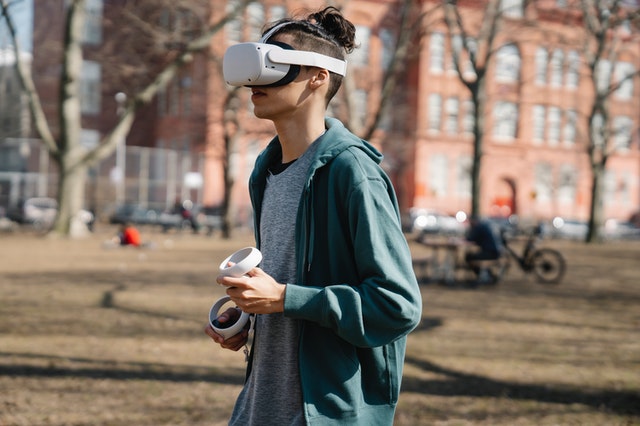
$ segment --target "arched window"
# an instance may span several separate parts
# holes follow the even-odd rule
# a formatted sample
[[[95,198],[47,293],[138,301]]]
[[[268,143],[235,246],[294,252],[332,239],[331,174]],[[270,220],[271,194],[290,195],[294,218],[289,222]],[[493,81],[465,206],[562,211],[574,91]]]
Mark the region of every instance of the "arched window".
[[[498,50],[497,55],[495,78],[497,82],[506,83],[513,83],[519,81],[520,67],[520,63],[521,63],[519,50],[515,44],[508,44],[503,46]]]

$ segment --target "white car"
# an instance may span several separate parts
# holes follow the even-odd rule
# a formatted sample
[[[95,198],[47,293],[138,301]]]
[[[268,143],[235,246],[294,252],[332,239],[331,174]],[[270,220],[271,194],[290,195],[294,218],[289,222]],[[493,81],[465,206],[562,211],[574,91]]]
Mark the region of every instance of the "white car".
[[[55,219],[58,209],[57,201],[53,198],[47,197],[33,197],[25,200],[20,207],[7,216],[13,221],[24,224],[30,224],[42,228],[47,227],[52,225]],[[82,209],[78,214],[79,221],[89,226],[94,220],[94,216],[90,211]]]

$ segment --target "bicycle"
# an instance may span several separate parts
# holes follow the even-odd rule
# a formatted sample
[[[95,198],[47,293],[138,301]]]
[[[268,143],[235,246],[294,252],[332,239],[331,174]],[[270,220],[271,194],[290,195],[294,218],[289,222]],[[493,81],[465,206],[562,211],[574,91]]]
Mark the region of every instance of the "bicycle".
[[[505,252],[498,261],[496,266],[497,270],[493,272],[496,283],[502,280],[508,271],[513,259],[525,274],[533,273],[539,283],[546,284],[558,284],[562,279],[566,271],[566,261],[564,257],[558,250],[546,247],[541,248],[537,247],[540,240],[541,230],[537,227],[529,235],[521,255],[511,246],[506,234],[504,230],[500,233]]]

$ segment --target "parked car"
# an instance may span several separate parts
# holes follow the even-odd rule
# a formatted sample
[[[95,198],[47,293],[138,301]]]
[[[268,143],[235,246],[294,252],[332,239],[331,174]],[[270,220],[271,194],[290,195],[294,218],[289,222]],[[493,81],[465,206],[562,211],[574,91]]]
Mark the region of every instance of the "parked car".
[[[587,222],[573,219],[568,219],[557,216],[552,219],[550,228],[548,231],[548,235],[552,238],[579,240],[585,240],[588,232],[588,226]]]
[[[109,222],[112,224],[121,224],[128,223],[140,225],[155,225],[159,223],[160,212],[137,204],[125,204],[117,207],[114,213],[109,218]]]
[[[11,220],[18,223],[32,225],[39,228],[46,228],[52,225],[55,219],[58,209],[57,201],[53,198],[47,197],[33,197],[25,200],[14,208],[7,211],[7,217]],[[78,213],[79,220],[90,228],[95,220],[94,214],[87,210],[83,209]]]
[[[407,232],[416,233],[419,235],[430,234],[453,235],[459,236],[464,234],[466,229],[464,222],[459,220],[454,216],[426,209],[410,209],[408,218],[405,219],[405,229]]]
[[[610,219],[605,222],[605,238],[613,240],[619,240],[640,239],[640,226],[638,226],[634,223],[629,221],[621,221],[613,219]]]

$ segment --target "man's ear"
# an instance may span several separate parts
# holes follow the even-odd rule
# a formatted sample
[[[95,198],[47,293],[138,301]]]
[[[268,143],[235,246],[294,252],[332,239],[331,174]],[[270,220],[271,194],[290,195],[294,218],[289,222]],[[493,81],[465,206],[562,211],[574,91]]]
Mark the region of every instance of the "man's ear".
[[[311,89],[315,90],[330,82],[330,74],[328,70],[320,68],[317,68],[316,71],[312,77],[309,82]]]

